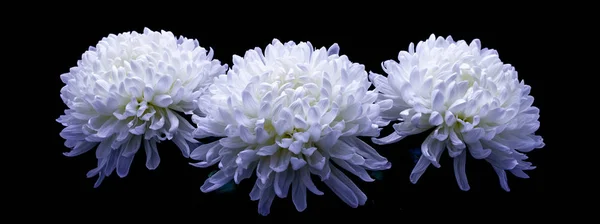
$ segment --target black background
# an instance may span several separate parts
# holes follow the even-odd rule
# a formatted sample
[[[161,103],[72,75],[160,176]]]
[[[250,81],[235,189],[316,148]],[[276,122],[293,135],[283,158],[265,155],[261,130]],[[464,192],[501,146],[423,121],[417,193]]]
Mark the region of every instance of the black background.
[[[453,215],[487,221],[503,218],[529,217],[546,205],[542,197],[548,177],[546,157],[551,147],[545,134],[549,124],[545,115],[549,110],[545,109],[545,90],[542,81],[540,51],[545,45],[523,41],[534,38],[544,32],[534,24],[516,20],[487,26],[462,26],[460,21],[455,21],[455,26],[439,26],[442,20],[435,23],[402,22],[401,18],[389,19],[380,18],[358,19],[351,22],[317,21],[295,21],[290,25],[280,25],[282,19],[274,19],[254,27],[250,17],[231,18],[232,21],[206,22],[199,18],[195,23],[184,23],[173,20],[160,22],[131,18],[124,21],[84,20],[80,18],[55,18],[47,25],[49,42],[44,47],[47,52],[60,52],[48,59],[52,63],[44,68],[48,108],[47,124],[49,141],[42,156],[46,162],[39,177],[44,186],[35,190],[40,196],[35,203],[35,209],[49,212],[51,216],[65,220],[80,220],[75,217],[89,217],[116,220],[131,218],[154,218],[163,216],[191,219],[201,222],[208,219],[226,222],[242,219],[246,221],[291,221],[330,222],[339,219],[414,219],[427,220],[446,217],[454,222],[462,218]],[[134,30],[142,33],[144,26],[154,30],[164,29],[185,37],[198,39],[202,47],[215,49],[215,58],[231,65],[231,54],[243,55],[246,50],[256,47],[264,48],[274,37],[282,41],[310,41],[314,47],[329,46],[334,43],[340,44],[340,54],[348,55],[351,61],[364,64],[368,70],[384,74],[379,64],[384,60],[397,59],[398,51],[408,49],[409,43],[427,39],[431,33],[441,36],[453,35],[454,40],[467,40],[480,39],[483,47],[497,49],[502,60],[515,66],[521,79],[532,88],[531,94],[535,97],[534,105],[541,109],[541,127],[537,133],[546,139],[546,147],[529,153],[530,160],[539,168],[527,172],[531,179],[519,179],[508,173],[511,192],[504,192],[492,167],[485,162],[469,158],[467,165],[467,175],[471,188],[468,192],[461,191],[456,184],[451,161],[445,152],[439,169],[430,166],[416,185],[409,182],[409,176],[414,164],[408,149],[419,146],[425,135],[412,136],[396,144],[377,147],[379,152],[392,162],[392,169],[383,172],[383,180],[367,183],[352,178],[368,196],[367,204],[353,210],[323,185],[317,185],[326,195],[318,196],[309,193],[307,209],[301,213],[296,211],[290,198],[275,199],[269,216],[261,217],[257,211],[257,202],[250,200],[249,195],[254,179],[246,180],[232,193],[202,193],[199,189],[210,172],[218,168],[199,169],[191,166],[172,142],[159,143],[160,165],[155,171],[146,170],[144,153],[139,151],[127,177],[119,178],[114,173],[104,181],[99,188],[92,188],[96,177],[88,179],[85,174],[96,166],[96,158],[92,151],[74,158],[64,157],[61,152],[68,151],[59,135],[63,127],[55,121],[66,108],[58,95],[63,84],[58,77],[74,66],[84,51],[105,36]],[[511,31],[502,27],[512,26]],[[389,126],[383,133],[390,133]],[[473,22],[461,21],[466,25]]]

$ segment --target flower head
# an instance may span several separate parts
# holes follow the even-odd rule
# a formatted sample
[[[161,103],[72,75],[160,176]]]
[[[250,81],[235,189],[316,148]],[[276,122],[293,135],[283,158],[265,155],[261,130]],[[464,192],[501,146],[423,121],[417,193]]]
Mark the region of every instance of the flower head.
[[[388,77],[372,73],[370,77],[380,94],[380,100],[394,100],[393,107],[382,114],[385,119],[401,121],[393,125],[395,132],[389,136],[373,140],[378,144],[386,144],[393,143],[407,136],[432,130],[421,146],[422,154],[410,177],[411,182],[416,183],[429,165],[440,167],[439,160],[444,150],[448,148],[448,154],[454,158],[454,171],[460,189],[469,190],[465,169],[467,150],[475,159],[484,159],[491,164],[499,177],[502,188],[509,192],[505,171],[509,171],[518,177],[525,178],[529,177],[522,171],[534,169],[531,163],[523,161],[528,158],[524,153],[544,146],[543,139],[533,133],[539,128],[539,109],[532,106],[534,98],[529,95],[531,87],[519,81],[517,73],[511,65],[503,63],[495,50],[481,48],[480,40],[475,40],[469,44],[462,40],[455,43],[451,37],[445,38],[432,36],[427,40],[418,43],[415,50],[414,43],[410,44],[409,51],[400,51],[398,58],[399,62],[391,60],[385,61],[382,65]]]
[[[208,179],[200,189],[204,192],[210,192],[233,180],[238,183],[256,172],[257,178],[250,196],[252,200],[259,200],[259,213],[265,215],[269,213],[271,204],[275,196],[286,197],[291,187],[293,202],[299,212],[306,208],[306,189],[318,195],[324,194],[316,188],[310,174],[315,174],[345,202],[353,207],[364,204],[367,196],[339,169],[344,169],[365,181],[374,181],[365,170],[381,170],[390,168],[391,164],[357,136],[378,136],[382,125],[387,125],[378,114],[382,106],[387,109],[392,105],[390,100],[376,103],[377,93],[369,90],[370,83],[363,65],[350,62],[346,55],[338,55],[339,48],[336,43],[328,49],[322,48],[315,50],[309,42],[288,42],[283,44],[276,39],[263,52],[258,48],[247,51],[244,57],[233,55],[233,65],[226,75],[220,75],[209,88],[209,93],[199,99],[199,107],[207,117],[194,116],[193,120],[198,126],[196,137],[201,138],[212,136],[224,137],[217,141],[200,146],[192,152],[191,158],[201,161],[194,166],[206,167],[219,163],[220,170]]]
[[[160,161],[156,144],[164,140],[172,140],[181,150],[184,156],[188,157],[190,152],[190,143],[197,143],[191,134],[195,128],[178,113],[191,114],[197,109],[196,101],[216,75],[224,73],[228,67],[217,60],[212,60],[213,52],[200,47],[198,41],[181,37],[177,39],[171,32],[155,32],[146,28],[142,34],[135,32],[128,32],[103,38],[96,46],[89,49],[69,72],[60,76],[65,85],[61,90],[61,98],[68,108],[57,121],[66,126],[60,134],[66,141],[65,145],[73,149],[65,156],[76,156],[86,152],[97,146],[96,153],[98,160],[98,166],[87,173],[88,177],[100,175],[94,187],[99,186],[103,179],[115,170],[119,177],[127,176],[132,160],[142,144],[146,153],[146,165],[148,169],[155,169]]]

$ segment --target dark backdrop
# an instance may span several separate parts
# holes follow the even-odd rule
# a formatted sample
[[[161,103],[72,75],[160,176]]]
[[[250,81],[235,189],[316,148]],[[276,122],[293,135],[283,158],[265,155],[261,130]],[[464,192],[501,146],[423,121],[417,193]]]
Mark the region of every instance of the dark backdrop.
[[[87,48],[109,34],[134,30],[140,32],[146,27],[156,30],[164,29],[189,38],[197,38],[203,47],[215,49],[215,58],[231,65],[231,54],[243,55],[246,50],[256,47],[264,48],[274,37],[284,41],[310,41],[315,47],[328,46],[337,42],[341,49],[340,53],[348,55],[351,61],[364,64],[368,70],[384,74],[379,64],[386,59],[397,59],[398,51],[408,49],[409,43],[427,39],[431,33],[443,36],[452,35],[454,40],[479,38],[483,46],[498,50],[502,60],[515,66],[526,83],[532,86],[531,94],[535,97],[534,105],[541,109],[541,127],[538,133],[544,137],[547,129],[544,89],[540,72],[539,51],[543,46],[524,41],[539,35],[539,31],[519,26],[519,21],[496,25],[486,30],[477,31],[479,26],[470,26],[469,33],[460,25],[444,27],[405,23],[399,20],[355,21],[337,24],[333,22],[312,22],[277,25],[283,21],[275,20],[256,27],[243,18],[228,22],[203,22],[200,18],[192,24],[173,21],[158,23],[135,19],[111,22],[100,20],[89,21],[65,17],[48,24],[49,40],[44,49],[60,53],[48,59],[53,63],[45,68],[44,74],[49,116],[47,120],[49,141],[43,155],[46,162],[41,177],[45,187],[36,189],[42,196],[35,203],[41,211],[57,211],[51,216],[67,220],[81,220],[77,216],[121,220],[127,217],[152,217],[164,216],[190,218],[200,222],[210,219],[228,222],[241,218],[245,222],[257,220],[282,220],[286,221],[307,220],[311,222],[334,221],[342,217],[354,219],[393,219],[414,218],[425,220],[447,217],[454,222],[475,215],[482,221],[524,216],[544,205],[539,196],[545,189],[547,163],[544,158],[552,146],[547,143],[545,148],[529,153],[530,159],[538,168],[528,172],[530,179],[520,179],[508,174],[511,193],[504,192],[499,185],[498,178],[488,163],[469,158],[466,171],[472,189],[466,193],[459,190],[454,177],[451,160],[444,154],[440,170],[430,166],[417,184],[409,183],[409,175],[415,163],[409,150],[419,146],[425,136],[413,136],[393,145],[379,147],[379,152],[393,163],[392,169],[383,172],[382,180],[369,183],[355,181],[368,197],[367,204],[354,210],[345,204],[325,186],[318,187],[326,193],[322,196],[309,194],[307,209],[301,213],[296,211],[290,198],[274,200],[269,217],[261,217],[257,212],[257,202],[251,201],[248,195],[254,181],[246,180],[231,193],[201,193],[199,188],[207,177],[216,167],[201,169],[190,166],[172,142],[159,144],[161,163],[157,170],[149,171],[144,164],[144,154],[141,150],[133,163],[129,175],[122,179],[112,173],[97,190],[93,188],[95,178],[85,178],[86,173],[97,166],[93,151],[74,158],[63,157],[62,152],[68,151],[58,133],[64,128],[55,121],[66,107],[58,95],[63,84],[58,77],[73,66]],[[501,26],[520,27],[508,31]]]

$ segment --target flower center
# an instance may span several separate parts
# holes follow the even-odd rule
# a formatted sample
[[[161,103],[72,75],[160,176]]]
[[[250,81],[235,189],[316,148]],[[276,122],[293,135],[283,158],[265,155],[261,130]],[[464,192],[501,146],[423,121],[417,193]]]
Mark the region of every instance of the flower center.
[[[473,116],[466,116],[463,112],[459,112],[458,114],[457,112],[456,118],[465,122],[472,123],[473,121]]]

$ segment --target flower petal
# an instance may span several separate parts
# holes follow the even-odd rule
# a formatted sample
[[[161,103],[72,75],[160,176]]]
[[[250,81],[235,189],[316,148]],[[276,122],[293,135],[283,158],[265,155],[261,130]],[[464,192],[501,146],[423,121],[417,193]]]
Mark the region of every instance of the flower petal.
[[[118,158],[116,171],[117,171],[118,176],[122,178],[128,175],[129,169],[132,163],[133,159],[135,155],[131,155],[130,157],[121,156]]]
[[[223,170],[219,170],[213,175],[207,179],[201,187],[200,190],[205,193],[213,191],[221,187],[226,184],[234,178],[231,176],[227,176]]]
[[[470,188],[466,175],[465,166],[467,158],[466,157],[466,152],[462,152],[460,155],[455,158],[454,159],[454,173],[458,184],[460,189],[464,191],[468,191]]]
[[[148,140],[144,141],[144,146],[146,154],[146,166],[149,170],[153,170],[157,168],[160,162],[160,158],[157,149],[156,145],[156,141],[151,140]]]
[[[351,207],[355,208],[360,205],[364,205],[367,198],[365,194],[344,174],[335,167],[331,167],[332,176],[323,182],[331,189],[331,190],[347,204]]]
[[[293,181],[292,188],[292,200],[297,210],[297,211],[301,212],[305,210],[307,208],[307,204],[306,197],[307,196],[306,191],[307,191],[306,186],[302,183],[300,177],[295,177],[297,178]]]
[[[410,177],[410,181],[414,184],[419,180],[423,173],[424,173],[431,163],[429,159],[422,155],[419,159],[415,166],[411,172]]]

